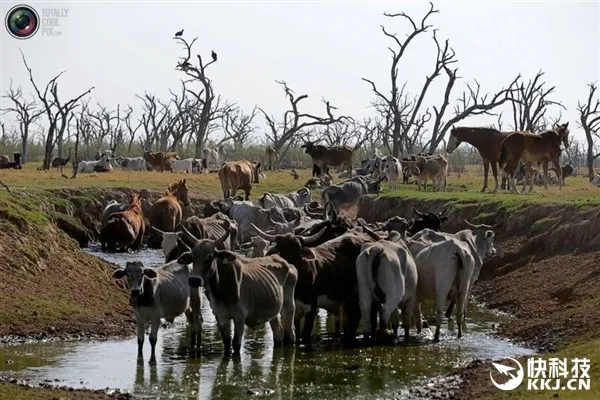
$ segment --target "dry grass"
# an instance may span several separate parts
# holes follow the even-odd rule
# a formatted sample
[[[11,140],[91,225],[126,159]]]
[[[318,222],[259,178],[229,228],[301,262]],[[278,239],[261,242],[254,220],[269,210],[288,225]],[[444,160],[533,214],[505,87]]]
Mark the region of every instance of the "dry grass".
[[[121,187],[162,191],[174,180],[186,178],[192,195],[203,198],[217,198],[222,195],[217,173],[203,174],[192,174],[164,172],[125,172],[118,169],[110,173],[81,174],[75,179],[65,179],[56,171],[36,171],[37,163],[29,163],[21,170],[0,170],[0,180],[12,188],[44,189],[59,188],[112,188]],[[474,167],[462,174],[450,174],[447,179],[449,191],[440,193],[418,192],[416,185],[399,185],[399,189],[393,192],[386,192],[384,196],[393,196],[436,199],[445,199],[526,202],[556,202],[593,205],[600,204],[600,189],[592,186],[584,176],[567,178],[567,185],[561,190],[557,187],[550,187],[547,191],[542,187],[534,186],[534,192],[515,195],[504,192],[483,194],[479,193],[484,179],[478,167]],[[265,192],[283,193],[297,190],[311,177],[311,170],[298,170],[301,179],[295,181],[288,170],[267,173],[267,178],[253,188],[252,198],[255,199]],[[493,179],[490,179],[490,186],[493,187]],[[333,182],[340,182],[337,177]]]

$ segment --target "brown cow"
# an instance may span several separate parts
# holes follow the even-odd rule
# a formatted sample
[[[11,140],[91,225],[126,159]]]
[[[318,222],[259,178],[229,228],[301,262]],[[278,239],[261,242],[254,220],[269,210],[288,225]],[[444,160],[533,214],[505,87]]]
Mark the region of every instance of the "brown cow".
[[[329,147],[321,145],[316,145],[311,142],[307,142],[300,147],[305,148],[305,153],[310,155],[314,163],[318,165],[322,170],[328,172],[328,166],[339,166],[343,164],[346,165],[349,176],[352,176],[352,159],[353,149],[347,146],[339,146]]]
[[[172,158],[178,160],[179,158],[176,152],[156,152],[146,151],[143,156],[145,160],[152,168],[161,172],[166,171],[172,171],[171,167],[167,161]]]
[[[154,202],[150,210],[149,219],[150,226],[164,232],[174,232],[176,228],[181,222],[183,213],[181,203],[185,206],[189,206],[189,198],[188,189],[185,179],[171,183],[166,191],[165,196]],[[153,248],[159,248],[161,241],[159,237],[157,241],[153,239],[149,241],[149,246]]]
[[[136,250],[141,247],[142,242],[145,231],[145,227],[140,196],[133,192],[130,197],[129,207],[124,211],[115,213],[110,216],[105,226],[102,227],[101,234],[101,239],[102,251],[108,247],[113,251],[117,251],[117,245],[122,252],[128,249]]]
[[[242,189],[245,193],[245,200],[249,200],[250,192],[253,184],[258,184],[261,165],[260,162],[256,164],[249,161],[237,161],[229,162],[222,166],[218,173],[223,193],[225,199],[235,196],[238,190]]]

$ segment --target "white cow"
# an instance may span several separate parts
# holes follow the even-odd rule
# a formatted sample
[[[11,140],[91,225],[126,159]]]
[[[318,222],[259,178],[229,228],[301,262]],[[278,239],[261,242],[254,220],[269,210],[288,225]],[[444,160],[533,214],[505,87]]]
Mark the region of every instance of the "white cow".
[[[165,258],[165,262],[167,262],[167,259],[170,254],[178,245],[178,240],[182,233],[181,231],[171,232],[165,232],[153,226],[150,227],[158,232],[162,238],[161,247],[163,251]]]
[[[600,170],[594,177],[590,183],[595,186],[600,186]]]
[[[162,318],[171,324],[177,316],[185,313],[192,332],[192,346],[196,346],[196,339],[201,340],[201,305],[200,288],[190,288],[189,283],[189,278],[191,274],[191,265],[181,264],[176,261],[168,263],[156,268],[145,267],[139,260],[132,262],[127,262],[125,268],[121,268],[114,271],[113,278],[119,280],[126,277],[130,295],[130,304],[134,309],[138,331],[138,356],[142,355],[146,324],[150,321],[151,327],[149,338],[151,346],[151,360],[155,360],[155,350],[159,326]]]
[[[219,152],[215,149],[210,148],[206,147],[208,148],[203,149],[204,158],[206,161],[207,167],[210,168],[215,169],[219,169],[221,165],[221,160],[219,154]]]
[[[193,173],[193,167],[194,163],[195,163],[193,158],[189,158],[181,160],[177,160],[170,157],[167,161],[171,168],[172,172],[185,172],[190,174]]]
[[[436,328],[434,341],[439,342],[440,331],[446,299],[454,294],[457,300],[458,339],[462,337],[463,318],[467,303],[475,266],[475,261],[470,248],[467,244],[457,239],[449,239],[431,245],[423,249],[416,255],[415,260],[417,266],[418,278],[417,288],[418,304],[416,308],[420,311],[420,303],[425,300],[435,300],[436,308]],[[417,317],[417,328],[421,330],[421,319]]]
[[[377,242],[364,244],[361,248],[361,252],[356,261],[356,266],[358,287],[364,332],[366,338],[369,332],[374,335],[375,321],[371,321],[371,307],[374,300],[383,304],[382,320],[387,329],[390,324],[390,317],[400,304],[403,309],[403,325],[405,332],[405,340],[408,340],[408,336],[412,313],[415,307],[417,282],[417,268],[413,257],[403,241],[391,242],[384,239]]]
[[[144,157],[120,157],[116,159],[116,160],[123,170],[146,171],[146,163]]]
[[[288,208],[301,207],[312,202],[311,194],[309,188],[303,187],[297,191],[286,194],[278,194],[264,193],[262,197],[259,200],[259,204],[264,208],[270,208],[276,206],[283,208]]]
[[[383,172],[388,180],[389,190],[395,190],[398,178],[402,176],[402,166],[398,158],[389,155],[384,158],[383,163]]]
[[[96,167],[105,169],[109,171],[114,170],[110,162],[110,155],[104,154],[99,160],[95,161],[81,161],[78,165],[77,169],[77,173],[92,173]]]

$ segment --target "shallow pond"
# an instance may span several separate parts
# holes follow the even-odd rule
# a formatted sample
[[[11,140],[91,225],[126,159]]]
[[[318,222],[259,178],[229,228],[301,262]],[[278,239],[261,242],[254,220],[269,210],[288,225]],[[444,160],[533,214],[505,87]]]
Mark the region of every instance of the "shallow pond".
[[[176,399],[243,399],[256,395],[279,399],[368,399],[393,396],[402,389],[421,384],[425,379],[450,371],[475,359],[511,357],[532,354],[533,351],[489,336],[494,324],[502,320],[501,316],[483,311],[471,304],[468,311],[469,328],[465,337],[460,340],[444,324],[440,343],[433,344],[431,332],[414,338],[410,345],[384,346],[344,350],[327,332],[333,332],[332,322],[322,310],[314,329],[321,337],[318,350],[308,351],[301,348],[272,348],[271,330],[268,326],[255,330],[246,329],[240,360],[224,359],[219,352],[222,347],[211,310],[205,298],[203,309],[204,323],[203,343],[208,353],[192,359],[186,354],[188,341],[184,317],[179,317],[172,326],[160,330],[156,353],[156,364],[150,364],[147,358],[138,363],[136,338],[91,342],[60,342],[27,344],[0,348],[0,373],[19,379],[29,379],[34,382],[47,382],[79,388],[116,388],[133,393],[139,399],[171,398]],[[162,251],[146,251],[136,254],[116,255],[102,254],[90,249],[90,253],[122,266],[126,260],[138,259],[148,264],[161,263]],[[149,355],[149,344],[146,337],[145,353]]]

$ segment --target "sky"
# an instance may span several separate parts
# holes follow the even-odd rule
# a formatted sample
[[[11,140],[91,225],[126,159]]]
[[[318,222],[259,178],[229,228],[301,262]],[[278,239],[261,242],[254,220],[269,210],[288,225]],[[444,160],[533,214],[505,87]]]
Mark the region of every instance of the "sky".
[[[34,94],[18,49],[23,51],[38,84],[43,85],[62,70],[67,71],[59,80],[60,98],[71,98],[94,86],[91,104],[99,103],[110,107],[131,104],[137,114],[141,116],[141,102],[135,96],[148,91],[167,101],[170,89],[177,92],[184,74],[174,69],[183,48],[172,39],[175,32],[183,28],[186,40],[199,37],[192,51],[209,60],[211,50],[218,52],[218,61],[207,70],[215,92],[249,112],[256,104],[278,119],[289,105],[282,89],[274,80],[284,80],[296,93],[310,96],[300,104],[301,111],[324,114],[324,106],[320,100],[324,97],[338,108],[338,113],[359,118],[375,115],[369,105],[374,97],[370,86],[361,77],[375,81],[382,92],[389,92],[390,46],[393,42],[382,34],[380,25],[402,37],[411,28],[404,19],[383,17],[383,13],[405,12],[418,21],[430,9],[427,2],[174,2],[30,2],[46,23],[58,22],[61,35],[48,35],[43,26],[31,39],[19,40],[9,35],[5,28],[0,29],[1,93],[5,92],[11,82],[22,86],[24,92]],[[578,120],[577,101],[587,98],[587,83],[600,80],[600,5],[596,2],[438,2],[434,5],[441,12],[430,17],[440,39],[448,39],[456,54],[461,81],[456,83],[452,98],[458,99],[465,81],[479,80],[483,92],[494,92],[509,84],[519,72],[527,79],[543,68],[548,84],[557,86],[552,100],[561,101],[568,110],[562,116],[571,122],[573,136],[581,140],[584,134],[575,126]],[[414,40],[400,62],[399,83],[406,82],[408,91],[417,93],[435,64],[435,48],[429,32]],[[439,104],[446,80],[443,73],[431,88],[423,106]],[[489,125],[496,123],[496,117],[478,116],[465,121],[462,125]],[[44,9],[68,9],[67,15],[54,20],[44,20]],[[1,1],[3,19],[11,7],[22,2]],[[262,137],[265,128],[264,119],[259,115],[257,136]],[[3,98],[0,108],[8,107]],[[8,126],[11,118],[3,116]]]

